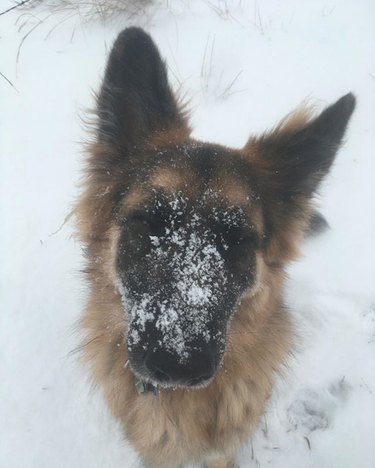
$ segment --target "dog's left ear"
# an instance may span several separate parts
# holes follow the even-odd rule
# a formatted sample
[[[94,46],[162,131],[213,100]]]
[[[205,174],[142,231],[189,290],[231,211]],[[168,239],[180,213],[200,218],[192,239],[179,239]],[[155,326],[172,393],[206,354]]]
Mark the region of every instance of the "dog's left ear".
[[[309,119],[306,112],[301,111],[293,114],[279,125],[274,131],[256,139],[250,139],[244,149],[246,158],[253,164],[258,192],[265,208],[271,235],[276,236],[284,232],[287,237],[288,228],[308,222],[309,210],[309,201],[317,190],[320,183],[330,169],[343,138],[346,128],[355,106],[355,98],[353,94],[349,93],[327,108],[315,119]]]

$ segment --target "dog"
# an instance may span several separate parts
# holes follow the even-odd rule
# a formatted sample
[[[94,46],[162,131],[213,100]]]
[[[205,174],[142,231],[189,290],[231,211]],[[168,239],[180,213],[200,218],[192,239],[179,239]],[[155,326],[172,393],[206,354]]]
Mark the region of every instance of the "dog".
[[[289,115],[270,132],[250,139],[241,150],[195,140],[190,135],[187,112],[170,88],[165,65],[152,39],[142,29],[131,27],[120,33],[112,48],[97,102],[94,138],[89,147],[82,192],[76,206],[78,233],[86,254],[86,273],[90,294],[82,318],[83,337],[82,350],[93,380],[102,390],[111,412],[120,422],[124,432],[146,466],[169,468],[182,466],[187,463],[203,463],[210,468],[233,468],[235,451],[251,437],[265,408],[276,375],[282,371],[293,348],[294,326],[283,300],[284,269],[288,262],[297,258],[300,243],[316,216],[312,199],[332,164],[355,106],[355,97],[350,92],[314,118],[303,108]]]

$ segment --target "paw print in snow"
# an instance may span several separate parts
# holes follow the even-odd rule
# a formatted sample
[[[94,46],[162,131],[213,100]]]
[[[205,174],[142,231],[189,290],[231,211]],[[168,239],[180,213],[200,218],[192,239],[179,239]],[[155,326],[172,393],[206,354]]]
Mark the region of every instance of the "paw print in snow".
[[[293,430],[302,429],[308,433],[318,430],[325,430],[331,423],[338,406],[344,403],[349,387],[342,378],[327,389],[319,390],[305,389],[300,392],[287,410],[287,416]]]

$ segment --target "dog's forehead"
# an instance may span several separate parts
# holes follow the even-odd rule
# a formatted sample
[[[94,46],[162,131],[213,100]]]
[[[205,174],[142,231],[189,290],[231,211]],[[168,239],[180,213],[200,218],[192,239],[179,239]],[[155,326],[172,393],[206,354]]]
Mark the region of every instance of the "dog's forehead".
[[[192,177],[189,184],[179,173],[169,169],[165,170],[156,170],[146,183],[131,189],[125,197],[123,202],[122,211],[127,214],[145,207],[152,207],[159,208],[167,204],[173,211],[184,211],[193,209],[208,214],[213,211],[232,209],[240,209],[246,212],[253,211],[254,200],[246,187],[233,177],[226,175],[220,178],[211,180],[206,184],[200,184],[197,180]]]
[[[160,191],[172,197],[178,194],[183,194],[186,198],[200,200],[208,203],[212,202],[217,203],[218,199],[226,200],[230,205],[247,205],[250,203],[251,193],[248,186],[239,178],[231,174],[219,169],[207,180],[202,180],[201,175],[196,168],[187,168],[181,169],[165,167],[155,169],[149,178],[147,185],[152,191]]]
[[[196,221],[193,226],[198,227],[197,220],[201,219],[202,223],[222,221],[225,225],[234,221],[239,216],[253,226],[257,227],[257,232],[262,233],[264,229],[264,215],[261,201],[252,183],[251,167],[249,163],[243,160],[239,151],[229,149],[218,145],[175,142],[170,146],[165,142],[160,146],[154,146],[148,155],[148,170],[141,173],[139,177],[123,198],[120,208],[120,216],[128,217],[134,212],[144,211],[165,217],[183,216],[187,220],[193,214]]]

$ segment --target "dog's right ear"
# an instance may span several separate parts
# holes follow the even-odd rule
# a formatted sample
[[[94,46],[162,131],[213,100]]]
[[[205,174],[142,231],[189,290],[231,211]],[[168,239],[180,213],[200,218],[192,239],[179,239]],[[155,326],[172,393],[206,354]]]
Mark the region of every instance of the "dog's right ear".
[[[166,67],[160,56],[159,51],[149,35],[139,28],[132,27],[124,30],[119,35],[114,44],[108,61],[102,86],[98,99],[99,137],[100,141],[111,143],[126,152],[133,147],[138,145],[154,133],[183,128],[188,128],[183,113],[179,110],[176,99],[168,83]]]
[[[245,147],[245,155],[252,164],[259,196],[263,204],[267,227],[267,237],[271,246],[269,257],[270,261],[277,263],[276,257],[290,260],[295,256],[297,241],[309,225],[313,228],[313,221],[311,217],[311,210],[312,200],[318,189],[321,182],[327,174],[334,160],[342,141],[348,124],[355,107],[356,99],[352,93],[348,93],[333,104],[329,106],[315,118],[310,117],[307,111],[302,110],[291,115],[272,131],[258,138],[251,138]]]

